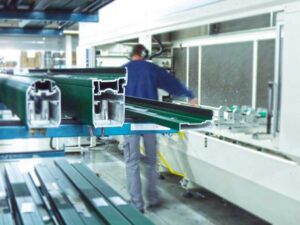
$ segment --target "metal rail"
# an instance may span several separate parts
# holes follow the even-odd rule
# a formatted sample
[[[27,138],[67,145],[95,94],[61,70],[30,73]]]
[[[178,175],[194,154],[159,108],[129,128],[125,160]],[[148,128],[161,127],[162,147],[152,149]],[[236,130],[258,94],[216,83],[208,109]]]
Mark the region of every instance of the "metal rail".
[[[170,103],[156,101],[126,96],[126,116],[146,120],[147,122],[151,122],[167,127],[177,130],[197,129],[205,127],[210,124],[205,123],[211,121],[213,116],[213,112],[212,110],[181,105]]]
[[[90,137],[91,133],[90,134],[91,129],[94,136],[102,136],[125,135],[137,135],[154,133],[161,134],[168,134],[177,133],[178,131],[171,129],[163,127],[158,127],[154,124],[128,123],[123,124],[123,126],[119,127],[97,128],[92,128],[91,126],[82,124],[67,124],[63,123],[60,127],[56,128],[38,129],[29,129],[24,125],[18,123],[10,125],[6,124],[2,126],[0,121],[0,140],[19,139],[33,138],[70,137]],[[139,129],[135,128],[137,127],[142,127]]]

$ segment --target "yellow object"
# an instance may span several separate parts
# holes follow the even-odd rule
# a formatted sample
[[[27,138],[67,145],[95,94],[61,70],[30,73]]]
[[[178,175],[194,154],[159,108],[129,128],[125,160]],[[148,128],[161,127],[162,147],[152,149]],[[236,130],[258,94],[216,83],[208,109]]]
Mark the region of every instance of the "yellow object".
[[[158,152],[159,158],[160,160],[169,171],[170,173],[175,175],[183,177],[184,175],[172,169],[171,165],[170,165],[160,152],[159,150]]]
[[[174,170],[168,162],[164,157],[158,149],[158,155],[161,162],[169,171],[172,174],[177,176],[184,177],[184,174],[178,172]],[[184,140],[185,139],[185,135],[184,131],[181,131],[177,134],[179,134],[180,139]],[[141,146],[140,149],[141,154],[144,155],[145,155],[145,151],[143,146]]]
[[[179,131],[178,135],[179,134],[180,139],[184,140],[185,139],[185,135],[184,131]]]

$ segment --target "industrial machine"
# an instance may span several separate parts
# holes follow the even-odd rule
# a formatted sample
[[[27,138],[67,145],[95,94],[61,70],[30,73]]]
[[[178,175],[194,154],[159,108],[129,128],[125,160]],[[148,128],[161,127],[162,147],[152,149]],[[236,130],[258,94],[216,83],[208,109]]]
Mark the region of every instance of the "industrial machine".
[[[166,163],[162,165],[172,172],[183,177],[181,185],[188,190],[199,187],[207,189],[272,224],[299,224],[300,218],[300,169],[299,162],[300,146],[298,129],[300,121],[299,109],[300,105],[298,101],[300,80],[298,75],[299,65],[298,61],[300,52],[299,43],[300,32],[294,27],[299,26],[300,16],[299,4],[295,3],[286,7],[285,11],[278,15],[277,26],[275,75],[271,106],[267,115],[271,115],[271,126],[268,130],[266,113],[249,108],[245,110],[241,107],[221,107],[215,110],[214,126],[200,131],[188,131],[183,134],[160,138],[160,152]]]

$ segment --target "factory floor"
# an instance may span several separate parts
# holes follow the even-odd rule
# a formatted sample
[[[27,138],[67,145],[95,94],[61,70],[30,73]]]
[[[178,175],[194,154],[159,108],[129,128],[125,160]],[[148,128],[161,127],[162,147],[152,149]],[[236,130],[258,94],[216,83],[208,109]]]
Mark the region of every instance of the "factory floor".
[[[197,190],[192,198],[187,198],[183,197],[184,191],[179,184],[180,178],[169,174],[164,174],[164,179],[160,180],[159,188],[160,194],[163,200],[163,205],[159,208],[153,211],[146,210],[144,215],[148,217],[157,225],[213,225],[266,225],[267,223],[239,208],[229,203],[217,196],[205,190]],[[71,162],[81,160],[85,162],[88,166],[98,174],[110,185],[122,195],[125,199],[129,199],[126,187],[125,166],[122,159],[122,155],[116,145],[106,145],[101,148],[84,157],[83,158],[77,155],[69,155],[68,158]],[[143,174],[141,179],[144,179]]]
[[[144,215],[149,218],[157,225],[205,225],[267,225],[267,223],[239,208],[229,203],[217,196],[205,190],[198,190],[193,193],[193,197],[189,198],[183,197],[184,191],[179,184],[180,178],[169,174],[163,174],[164,179],[160,179],[159,189],[161,197],[163,200],[163,205],[159,208],[155,210],[146,210]],[[107,144],[98,148],[83,156],[77,153],[67,154],[66,157],[70,162],[84,162],[96,173],[112,187],[120,193],[127,201],[129,198],[126,188],[125,166],[122,159],[122,155],[116,144]],[[14,143],[0,143],[0,152],[3,152],[18,142],[14,141]],[[1,161],[0,168],[3,168],[5,161]],[[25,144],[21,147],[21,143],[18,149],[26,148]],[[32,159],[26,159],[26,163],[33,161]],[[45,142],[45,146],[49,144]],[[143,174],[141,179],[144,179]]]

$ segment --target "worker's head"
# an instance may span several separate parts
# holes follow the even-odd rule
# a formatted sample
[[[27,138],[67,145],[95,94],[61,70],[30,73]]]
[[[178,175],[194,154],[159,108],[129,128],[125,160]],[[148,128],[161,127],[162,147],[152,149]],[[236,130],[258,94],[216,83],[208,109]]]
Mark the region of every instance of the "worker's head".
[[[149,55],[149,51],[145,48],[145,46],[141,44],[138,44],[134,46],[132,50],[131,55],[130,55],[132,60],[140,60],[147,59]]]

